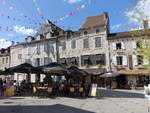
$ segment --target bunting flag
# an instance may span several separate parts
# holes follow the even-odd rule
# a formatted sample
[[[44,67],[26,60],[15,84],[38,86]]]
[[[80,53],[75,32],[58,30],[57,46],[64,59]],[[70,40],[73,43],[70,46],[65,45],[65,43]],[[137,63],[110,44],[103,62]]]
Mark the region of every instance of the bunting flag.
[[[38,5],[37,0],[32,0],[36,9],[36,10],[38,14],[42,20],[45,20],[44,15],[44,14],[41,10]]]
[[[3,14],[5,13],[0,13],[0,17],[5,17],[7,19],[15,21],[20,22],[26,23],[32,26],[39,27],[40,24],[41,26],[41,23],[37,23],[34,21],[30,19],[32,18],[28,18],[30,20],[30,22],[26,22],[22,19],[16,18],[9,15]],[[24,18],[27,18],[27,17],[28,16],[24,16]]]
[[[22,22],[26,22],[26,23],[35,25],[39,25],[42,23],[37,22],[33,19],[27,16],[23,13],[18,10],[17,9],[15,6],[10,6],[9,5],[8,10],[13,11],[19,15],[20,16],[27,20],[29,22],[27,22],[22,19],[21,19],[11,18],[11,16],[7,16],[8,19],[11,19],[15,21],[21,21],[22,20]],[[8,3],[4,0],[2,1],[0,1],[0,5],[5,5]],[[4,14],[2,15],[0,16],[4,16]],[[6,15],[7,14],[5,14],[5,15]]]
[[[58,23],[70,17],[71,16],[76,14],[77,12],[86,7],[86,4],[82,4],[79,8],[77,8],[73,11],[68,14],[67,14],[60,18],[55,21],[54,22],[54,23]]]

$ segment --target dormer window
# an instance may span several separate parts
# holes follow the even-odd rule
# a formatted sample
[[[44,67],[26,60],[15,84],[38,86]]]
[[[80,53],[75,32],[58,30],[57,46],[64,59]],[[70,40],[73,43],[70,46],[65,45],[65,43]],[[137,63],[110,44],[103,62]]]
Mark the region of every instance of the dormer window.
[[[89,33],[86,31],[84,31],[84,35],[87,35]]]
[[[99,29],[96,29],[96,34],[97,34],[101,31]]]

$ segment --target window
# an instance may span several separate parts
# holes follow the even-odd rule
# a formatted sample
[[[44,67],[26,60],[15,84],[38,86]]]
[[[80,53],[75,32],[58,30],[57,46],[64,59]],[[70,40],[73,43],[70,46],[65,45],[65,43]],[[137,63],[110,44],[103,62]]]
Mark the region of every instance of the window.
[[[2,58],[2,62],[4,65],[5,61],[5,58]]]
[[[83,55],[85,56],[81,56],[81,60],[82,66],[92,65],[92,63],[89,55]]]
[[[18,54],[18,59],[22,59],[22,54]]]
[[[102,65],[105,65],[106,63],[105,64],[106,61],[105,54],[97,54],[95,59],[96,61],[96,65],[100,65],[98,64]]]
[[[116,57],[117,61],[117,65],[123,65],[123,57],[122,56],[118,56]]]
[[[90,59],[84,59],[84,65],[91,65]]]
[[[84,31],[84,35],[87,35],[89,33],[86,31]]]
[[[101,47],[101,37],[96,37],[95,40],[95,47]]]
[[[84,38],[83,43],[84,48],[89,48],[89,39],[85,39]]]
[[[116,43],[116,47],[117,51],[118,49],[122,49],[122,44],[120,43]]]
[[[76,40],[72,40],[71,45],[72,49],[75,49],[76,47]]]
[[[139,55],[137,55],[137,61],[138,65],[142,65],[143,63],[143,56]]]
[[[100,31],[98,28],[96,31],[96,33],[97,35]]]
[[[25,62],[32,65],[32,63],[31,59],[25,59]]]
[[[40,54],[40,46],[41,45],[37,44],[37,54]]]
[[[8,58],[6,58],[6,63],[8,63]]]
[[[28,55],[31,55],[32,52],[31,47],[28,47]]]
[[[40,58],[36,58],[35,61],[35,67],[41,66],[40,65]]]
[[[79,58],[77,57],[72,57],[70,60],[70,64],[74,65],[78,65],[79,63]]]
[[[49,57],[45,57],[44,60],[44,65],[46,65],[52,62],[51,58]]]
[[[137,48],[142,48],[142,42],[141,41],[137,41],[136,44]]]
[[[66,48],[66,42],[63,42],[62,45],[62,50],[65,50]]]

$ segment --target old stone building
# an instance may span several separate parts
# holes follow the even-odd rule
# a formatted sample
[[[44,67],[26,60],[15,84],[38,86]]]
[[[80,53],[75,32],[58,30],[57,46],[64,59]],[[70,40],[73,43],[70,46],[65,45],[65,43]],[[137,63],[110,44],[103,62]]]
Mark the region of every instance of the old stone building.
[[[109,17],[107,13],[104,13],[99,15],[95,16],[88,17],[82,26],[77,31],[73,31],[69,30],[65,31],[55,25],[51,22],[47,20],[46,22],[40,29],[34,37],[30,36],[26,38],[26,42],[21,43],[11,46],[10,50],[11,60],[11,67],[18,65],[25,62],[31,64],[35,67],[48,64],[52,62],[57,62],[66,66],[75,65],[84,70],[94,75],[99,75],[108,71],[114,71],[118,72],[122,77],[118,81],[125,84],[131,81],[136,83],[137,81],[143,85],[144,78],[149,78],[145,75],[150,72],[142,66],[148,64],[147,60],[141,56],[137,54],[138,46],[136,38],[140,38],[145,39],[145,37],[150,36],[148,28],[144,20],[144,28],[146,29],[139,30],[116,33],[110,33],[109,28]],[[138,32],[135,39],[132,35]],[[25,75],[19,80],[25,79],[27,75]],[[35,74],[34,77],[31,77],[32,81],[35,81]],[[13,77],[16,79],[18,77]]]
[[[58,54],[56,50],[57,46],[56,48],[57,43],[56,45],[57,38],[56,35],[61,35],[62,29],[59,28],[53,24],[49,21],[47,20],[46,22],[37,33],[35,36],[36,37],[29,36],[27,37],[25,42],[20,43],[13,45],[10,47],[11,53],[11,67],[24,63],[28,63],[36,67],[48,64],[52,62],[57,62],[57,54]],[[15,73],[14,79],[20,81],[27,78],[26,74],[23,74]],[[35,82],[36,76],[37,75],[32,74],[31,79],[31,81]],[[42,76],[41,78],[43,78]]]
[[[107,36],[109,32],[109,18],[107,14],[108,13],[103,13],[103,14],[95,16],[88,17],[85,22],[78,31],[73,32],[73,31],[68,30],[63,37],[59,38],[59,51],[60,63],[67,65],[76,65],[90,73],[94,74],[98,74],[103,73],[104,70],[100,70],[102,69],[109,70],[109,60],[105,60],[108,59],[109,59],[108,49],[108,45]]]
[[[9,68],[10,66],[10,48],[5,48],[7,49],[1,49],[0,52],[0,70],[4,71],[6,69],[4,68]]]
[[[149,63],[147,59],[143,56],[138,54],[139,49],[141,49],[141,47],[139,47],[138,40],[140,39],[144,40],[148,40],[150,39],[146,38],[150,36],[150,30],[144,29],[142,30],[136,30],[128,32],[113,33],[109,34],[108,39],[109,44],[110,48],[110,52],[111,70],[113,71],[117,71],[121,76],[122,74],[122,79],[124,82],[125,83],[130,82],[128,83],[132,82],[136,85],[137,83],[139,86],[143,86],[146,81],[146,79],[149,79],[149,70],[147,70],[144,66],[148,64]]]

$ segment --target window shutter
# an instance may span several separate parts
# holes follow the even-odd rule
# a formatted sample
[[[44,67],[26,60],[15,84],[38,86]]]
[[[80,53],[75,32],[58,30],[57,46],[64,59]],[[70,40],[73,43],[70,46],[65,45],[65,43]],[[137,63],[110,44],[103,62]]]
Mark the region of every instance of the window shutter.
[[[112,64],[116,66],[117,64],[117,58],[118,57],[114,56],[112,62]]]
[[[40,66],[43,66],[44,64],[44,58],[41,58],[40,61]]]
[[[149,65],[149,63],[148,59],[144,58],[143,61],[143,65]]]
[[[121,43],[122,49],[125,49],[125,45],[122,41]]]
[[[127,64],[127,56],[123,56],[123,65],[126,66]]]
[[[37,44],[37,54],[40,54],[40,46],[41,45]]]
[[[47,41],[44,45],[44,53],[45,51],[48,55],[48,43]]]
[[[134,67],[136,65],[138,65],[137,58],[137,56],[136,55],[132,55],[132,59]]]
[[[132,45],[133,49],[136,49],[137,47],[135,40],[134,42],[133,40]]]
[[[90,57],[90,61],[92,65],[95,65],[96,63],[96,56],[95,55],[91,55]]]
[[[116,50],[116,43],[112,43],[112,46],[113,50]]]
[[[37,64],[36,59],[33,59],[33,66],[37,66]]]

